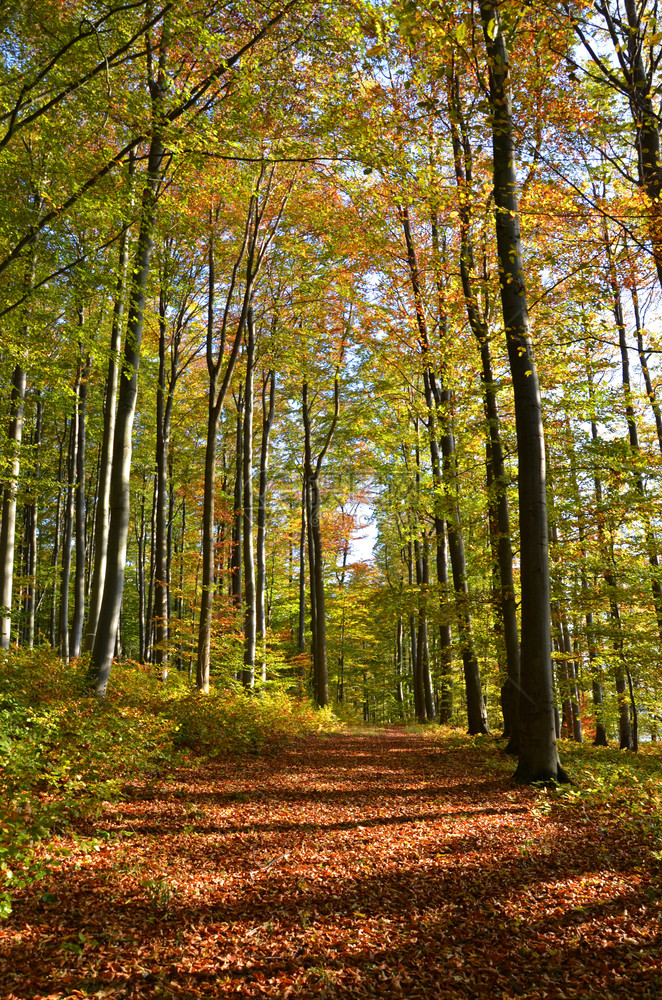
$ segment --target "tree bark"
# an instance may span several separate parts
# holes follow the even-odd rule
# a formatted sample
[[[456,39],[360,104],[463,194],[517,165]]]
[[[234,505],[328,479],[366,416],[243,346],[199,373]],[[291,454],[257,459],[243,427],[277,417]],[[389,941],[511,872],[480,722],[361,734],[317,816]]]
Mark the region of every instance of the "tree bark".
[[[158,80],[152,84],[154,129],[149,148],[145,186],[142,197],[140,227],[133,271],[123,363],[118,392],[118,405],[113,445],[109,502],[110,518],[108,534],[107,556],[102,596],[91,660],[91,671],[97,696],[105,697],[115,651],[123,594],[130,511],[130,479],[132,452],[132,435],[136,404],[146,295],[157,207],[158,191],[162,174],[165,151],[159,128],[160,109],[165,92],[165,49],[162,48]]]
[[[25,568],[28,581],[24,608],[25,620],[24,642],[28,649],[34,649],[36,604],[38,549],[39,534],[38,529],[38,518],[39,510],[37,485],[40,475],[40,458],[43,420],[43,397],[40,390],[36,395],[34,436],[33,434],[34,465],[33,476],[34,484],[28,506],[28,516],[26,526],[27,556]]]
[[[243,553],[245,602],[244,609],[244,667],[242,675],[242,682],[245,688],[253,688],[255,683],[256,632],[256,597],[253,534],[253,422],[255,339],[254,323],[252,309],[249,309],[247,320],[246,351],[246,369],[244,403],[243,447]]]
[[[481,0],[480,9],[488,60],[490,109],[492,131],[495,214],[502,308],[514,394],[518,453],[521,556],[521,662],[519,716],[520,745],[515,779],[521,783],[568,780],[558,758],[555,726],[550,624],[550,597],[544,437],[539,386],[530,334],[521,245],[515,134],[512,118],[509,56],[496,0]]]
[[[103,413],[103,428],[96,502],[94,537],[94,562],[90,585],[88,614],[82,649],[90,654],[94,645],[106,568],[108,537],[111,470],[115,427],[120,356],[122,337],[122,328],[129,256],[129,231],[127,227],[120,237],[117,281],[114,300]],[[129,167],[129,177],[133,178],[135,161],[132,156]]]
[[[81,379],[80,357],[74,388],[74,411],[69,422],[69,436],[67,466],[67,488],[62,531],[62,554],[58,632],[58,650],[61,658],[68,662],[70,655],[69,610],[69,597],[74,529],[78,433],[78,410]]]
[[[271,370],[263,385],[262,396],[262,425],[257,514],[257,545],[256,602],[256,627],[258,651],[262,681],[267,681],[266,645],[267,624],[266,607],[266,588],[267,584],[266,551],[267,493],[268,479],[269,442],[275,414],[275,396],[276,380],[275,371]],[[269,401],[268,410],[266,396],[267,384],[269,388]]]
[[[86,429],[88,385],[91,367],[91,359],[88,353],[83,363],[76,416],[77,424],[76,472],[75,499],[75,537],[76,543],[74,581],[74,602],[71,627],[70,650],[71,657],[78,658],[81,652],[85,606],[85,585],[87,554],[86,519]],[[81,324],[83,318],[81,309]]]
[[[9,475],[3,484],[2,497],[2,522],[0,528],[0,649],[8,649],[10,643],[15,547],[17,497],[21,464],[21,452],[26,384],[26,373],[22,365],[17,364],[13,371],[7,439],[11,454],[9,465]]]

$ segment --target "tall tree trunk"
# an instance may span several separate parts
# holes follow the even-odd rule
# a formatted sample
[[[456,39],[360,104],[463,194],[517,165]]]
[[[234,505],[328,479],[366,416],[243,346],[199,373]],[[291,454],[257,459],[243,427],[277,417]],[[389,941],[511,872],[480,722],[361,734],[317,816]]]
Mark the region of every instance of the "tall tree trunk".
[[[96,502],[94,536],[94,562],[90,585],[88,614],[82,650],[91,654],[95,639],[106,568],[108,538],[111,471],[115,428],[120,355],[122,338],[122,328],[129,256],[129,231],[127,227],[120,238],[117,281],[114,299],[103,412],[103,427]],[[129,167],[129,177],[133,178],[135,161],[132,156]]]
[[[242,574],[242,529],[243,525],[242,508],[243,484],[244,425],[244,389],[241,385],[236,403],[236,428],[235,473],[231,559],[231,594],[236,608],[241,610],[243,589]]]
[[[87,554],[86,521],[86,492],[85,488],[86,460],[86,428],[88,385],[91,367],[91,360],[88,352],[83,364],[76,417],[77,423],[76,473],[75,500],[75,536],[76,542],[74,584],[74,602],[72,618],[70,645],[70,655],[74,658],[79,658],[81,651],[85,605],[85,582]],[[81,308],[80,321],[82,325],[83,317]]]
[[[539,385],[530,335],[521,246],[515,132],[513,124],[509,76],[510,63],[497,0],[479,0],[488,61],[490,113],[492,131],[495,216],[502,308],[514,394],[518,452],[522,607],[521,612],[521,663],[519,717],[520,744],[515,779],[522,783],[568,779],[559,762],[555,728],[550,623],[550,596],[544,436]]]
[[[454,436],[450,424],[450,392],[438,382],[429,360],[430,347],[418,261],[412,235],[408,209],[400,208],[400,217],[403,228],[421,350],[424,361],[424,389],[431,427],[430,440],[433,480],[435,487],[435,509],[438,505],[437,495],[442,490],[450,497],[452,484],[455,480],[455,467],[456,461]],[[482,691],[479,667],[473,641],[464,545],[460,517],[459,505],[456,498],[451,498],[447,519],[448,545],[455,593],[458,628],[463,661],[467,703],[468,729],[471,734],[490,733]],[[441,457],[437,439],[436,416],[441,420]],[[440,511],[436,524],[442,519]]]
[[[486,426],[487,487],[491,511],[490,524],[494,561],[493,566],[498,596],[497,613],[506,655],[506,679],[501,691],[505,735],[508,739],[506,752],[517,756],[519,740],[518,713],[518,696],[520,681],[520,653],[513,570],[513,560],[506,476],[497,399],[497,386],[493,373],[489,331],[476,287],[476,274],[471,229],[473,189],[473,157],[469,135],[461,105],[459,79],[452,67],[448,79],[448,93],[461,234],[460,272],[468,322],[480,349],[482,371],[481,375]]]
[[[175,386],[177,376],[181,333],[179,325],[171,341],[170,368],[169,377],[167,370],[167,295],[162,286],[159,301],[159,372],[157,392],[156,433],[156,469],[154,533],[154,661],[160,670],[163,682],[167,679],[169,660],[168,646],[170,611],[170,553],[173,497],[168,485],[170,434]]]
[[[262,394],[262,429],[260,458],[257,521],[257,553],[256,596],[256,625],[258,653],[261,670],[262,682],[267,680],[266,647],[267,621],[266,614],[266,587],[267,583],[266,552],[267,490],[268,482],[269,440],[275,414],[275,394],[276,380],[275,371],[272,370],[263,385]],[[269,404],[267,410],[267,384],[269,388]]]
[[[253,540],[253,416],[255,345],[255,335],[252,309],[249,309],[247,321],[246,352],[246,366],[243,439],[243,557],[245,586],[244,625],[244,667],[242,675],[242,682],[245,688],[254,688],[255,680],[256,631],[256,607],[255,574]]]
[[[56,509],[53,548],[51,560],[51,585],[52,597],[50,613],[50,644],[53,649],[57,647],[58,633],[57,629],[58,621],[58,604],[57,600],[58,586],[58,567],[60,546],[62,514],[62,482],[64,462],[64,448],[67,435],[67,421],[65,417],[62,437],[56,432],[58,443],[58,465]]]
[[[25,645],[30,649],[34,649],[35,627],[38,550],[38,514],[39,510],[37,485],[40,475],[40,457],[43,419],[43,397],[41,391],[36,393],[35,418],[35,424],[33,437],[34,465],[33,473],[34,485],[29,503],[28,534],[27,540],[28,546],[28,556],[25,567],[28,581],[24,610],[25,616]]]
[[[320,518],[321,514],[319,491],[319,478],[323,461],[335,431],[339,412],[339,383],[337,375],[334,381],[334,413],[323,445],[314,463],[312,456],[310,412],[308,402],[308,384],[304,381],[302,391],[302,412],[305,436],[305,473],[308,489],[308,523],[312,552],[311,575],[311,604],[314,592],[315,624],[313,647],[313,657],[316,701],[320,708],[329,705],[325,597],[323,567],[323,547]]]
[[[74,530],[77,457],[78,439],[78,410],[82,371],[79,357],[78,367],[74,389],[74,411],[69,423],[69,437],[67,467],[67,487],[62,534],[62,555],[58,633],[58,646],[60,657],[68,662],[70,655],[69,613],[69,597]]]
[[[299,544],[298,604],[297,650],[300,655],[305,652],[305,617],[306,595],[305,564],[307,529],[307,480],[304,472],[301,493],[301,514]]]
[[[109,503],[110,517],[103,591],[92,654],[90,670],[98,697],[105,697],[115,651],[123,594],[130,513],[130,479],[132,452],[132,435],[138,387],[138,376],[147,286],[159,189],[165,152],[159,129],[160,110],[165,91],[165,43],[163,39],[158,78],[152,85],[153,131],[148,155],[146,179],[142,197],[140,227],[133,270],[123,362],[118,393],[118,406],[113,444]]]
[[[259,212],[258,196],[265,169],[263,164],[256,185],[256,190],[250,199],[242,244],[230,277],[220,332],[216,336],[214,308],[215,288],[215,269],[213,235],[214,213],[210,209],[210,231],[208,273],[208,297],[206,355],[209,378],[207,436],[206,444],[202,544],[202,587],[198,636],[196,683],[198,690],[204,693],[209,691],[213,600],[215,587],[214,537],[217,438],[220,418],[239,354],[249,310],[252,306],[254,286],[268,243],[268,238],[258,247],[259,228],[264,208]],[[230,351],[226,352],[229,318],[244,256],[246,260],[245,280],[241,308]],[[271,187],[268,183],[265,204]]]
[[[306,475],[304,491],[306,506],[306,539],[308,555],[309,588],[310,594],[310,618],[311,640],[312,682],[313,695],[317,700],[317,675],[316,668],[317,642],[317,614],[316,599],[317,593],[315,585],[316,576],[315,561],[315,548],[313,540],[310,481]]]
[[[17,364],[13,371],[7,439],[11,452],[9,467],[9,474],[3,485],[2,494],[2,520],[0,528],[0,649],[8,649],[10,643],[15,547],[17,497],[19,482],[25,394],[26,390],[26,373],[21,365]]]

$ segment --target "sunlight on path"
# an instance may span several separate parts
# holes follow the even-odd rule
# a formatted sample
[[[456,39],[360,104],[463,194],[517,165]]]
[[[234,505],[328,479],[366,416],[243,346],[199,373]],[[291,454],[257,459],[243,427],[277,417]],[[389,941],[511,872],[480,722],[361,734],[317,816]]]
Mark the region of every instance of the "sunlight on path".
[[[95,848],[79,844],[48,882],[49,901],[25,900],[1,932],[1,998],[121,998],[273,997],[540,998],[657,997],[662,980],[655,889],[635,865],[626,845],[585,815],[561,826],[537,807],[537,793],[510,785],[509,764],[492,751],[478,750],[452,736],[437,740],[394,731],[307,739],[273,757],[216,762],[174,774],[154,788],[135,787],[132,799],[108,810],[96,828],[80,832],[98,838]]]

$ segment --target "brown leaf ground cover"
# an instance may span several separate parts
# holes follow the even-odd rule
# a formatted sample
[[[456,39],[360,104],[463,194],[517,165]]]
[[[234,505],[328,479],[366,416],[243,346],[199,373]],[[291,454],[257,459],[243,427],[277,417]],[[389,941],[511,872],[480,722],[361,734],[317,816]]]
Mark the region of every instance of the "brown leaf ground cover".
[[[1,998],[175,998],[181,1000],[218,997],[593,998],[662,997],[660,869],[648,847],[607,809],[548,807],[541,792],[511,785],[509,761],[454,737],[434,739],[393,730],[310,738],[293,742],[275,756],[192,762],[156,782],[136,785],[127,801],[106,808],[101,818],[47,848],[51,853],[64,846],[72,851],[48,878],[17,901],[11,918],[0,927]]]

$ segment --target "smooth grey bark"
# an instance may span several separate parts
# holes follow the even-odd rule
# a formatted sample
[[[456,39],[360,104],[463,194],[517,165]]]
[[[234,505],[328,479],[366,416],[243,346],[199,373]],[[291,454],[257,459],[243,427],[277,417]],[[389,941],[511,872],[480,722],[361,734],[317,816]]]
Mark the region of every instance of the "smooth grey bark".
[[[247,318],[246,341],[246,368],[244,402],[243,445],[243,502],[242,521],[244,581],[245,600],[244,607],[244,666],[242,674],[242,682],[245,688],[254,688],[255,680],[256,633],[256,592],[253,535],[253,511],[254,507],[253,484],[253,420],[254,396],[255,334],[253,312],[250,307]]]
[[[57,645],[57,631],[58,615],[57,602],[58,580],[58,568],[60,544],[62,512],[62,478],[64,459],[64,442],[67,436],[67,422],[65,418],[62,438],[56,430],[58,444],[58,466],[55,522],[53,548],[51,559],[51,579],[50,586],[52,594],[50,613],[50,624],[49,628],[51,648],[55,649]]]
[[[497,387],[493,372],[489,329],[477,289],[477,280],[471,227],[473,206],[473,152],[461,102],[459,78],[453,67],[448,76],[448,98],[461,234],[460,257],[460,273],[468,322],[479,347],[481,359],[481,372],[486,432],[486,471],[488,502],[488,516],[493,557],[493,575],[496,593],[497,633],[502,640],[506,658],[506,678],[501,690],[501,697],[504,720],[504,735],[508,740],[506,752],[517,756],[519,738],[518,717],[518,697],[520,678],[520,652],[513,568],[513,559],[505,466],[497,399]]]
[[[9,474],[3,485],[2,492],[2,521],[0,527],[0,649],[8,649],[10,644],[15,548],[17,497],[21,464],[21,453],[26,385],[26,372],[21,364],[17,364],[13,369],[7,436],[7,442],[10,449]]]
[[[138,619],[139,645],[138,660],[141,664],[146,662],[146,646],[147,642],[146,631],[146,540],[147,536],[145,510],[147,479],[146,472],[143,472],[142,487],[140,502],[139,516],[135,525],[137,549],[136,578],[136,585],[138,596]]]
[[[24,632],[24,642],[28,649],[34,649],[35,630],[38,539],[38,518],[39,512],[37,483],[40,475],[40,458],[43,418],[43,397],[40,390],[36,393],[35,412],[35,423],[32,443],[34,458],[33,480],[34,484],[27,508],[28,514],[26,526],[27,556],[25,567],[28,580],[26,596],[24,604],[25,623]]]
[[[521,572],[521,660],[519,714],[519,752],[515,779],[521,783],[568,780],[559,760],[556,740],[550,623],[550,595],[544,434],[539,385],[529,328],[526,289],[521,246],[515,129],[513,124],[510,85],[510,61],[497,0],[480,0],[480,10],[487,53],[492,140],[495,216],[502,310],[513,384],[518,452]]]
[[[94,643],[102,595],[106,566],[108,537],[111,469],[115,428],[120,355],[122,339],[122,329],[129,257],[129,230],[127,227],[120,238],[117,280],[114,298],[103,412],[103,425],[94,526],[94,561],[90,583],[89,604],[82,651],[91,653]],[[135,159],[132,155],[129,166],[129,178],[133,179]]]
[[[74,411],[69,422],[69,434],[67,468],[67,490],[63,517],[62,540],[62,554],[58,627],[58,650],[61,658],[68,661],[70,657],[69,606],[69,598],[74,531],[76,479],[78,436],[78,406],[82,372],[79,358],[74,389]]]
[[[75,492],[75,540],[74,601],[72,617],[70,644],[70,657],[79,658],[81,651],[85,605],[85,585],[87,553],[86,520],[86,430],[88,385],[91,368],[91,359],[88,353],[83,363],[76,413],[77,433]],[[81,309],[81,326],[83,318]]]
[[[165,94],[165,69],[167,46],[163,38],[157,80],[151,82],[153,117],[153,130],[148,153],[146,175],[141,204],[140,226],[133,269],[122,369],[119,382],[117,415],[113,443],[109,505],[110,515],[106,564],[101,602],[90,666],[90,673],[98,697],[105,697],[115,653],[124,585],[130,513],[130,481],[132,450],[132,435],[136,404],[146,295],[160,182],[162,177],[165,149],[160,132],[161,107]]]
[[[267,624],[266,603],[267,575],[266,560],[267,489],[268,483],[269,442],[275,414],[276,373],[272,370],[263,384],[262,393],[262,427],[259,468],[259,479],[257,505],[256,587],[256,636],[262,681],[267,680],[266,643]],[[269,402],[267,408],[267,385]]]

